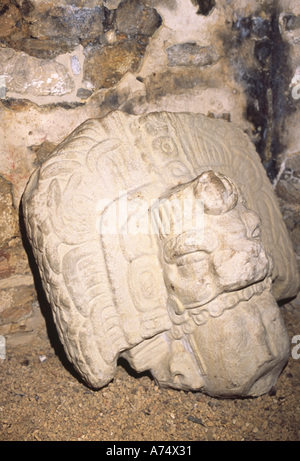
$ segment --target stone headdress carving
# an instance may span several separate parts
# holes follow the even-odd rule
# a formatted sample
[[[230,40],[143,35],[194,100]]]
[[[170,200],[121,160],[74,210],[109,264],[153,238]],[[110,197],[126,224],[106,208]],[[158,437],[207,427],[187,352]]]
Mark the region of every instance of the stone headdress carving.
[[[280,299],[295,296],[299,283],[293,251],[271,186],[251,142],[239,129],[224,121],[209,119],[201,115],[163,112],[137,116],[114,111],[103,119],[88,120],[75,130],[32,175],[24,193],[23,204],[26,227],[41,274],[43,285],[52,309],[59,334],[69,358],[90,386],[101,388],[113,378],[119,355],[125,357],[138,372],[149,368],[160,384],[186,389],[202,389],[213,395],[257,395],[267,391],[274,383],[287,359],[289,342],[274,299]],[[165,212],[171,203],[197,203],[197,197],[203,206],[204,233],[190,215],[180,232],[174,232],[174,215]]]

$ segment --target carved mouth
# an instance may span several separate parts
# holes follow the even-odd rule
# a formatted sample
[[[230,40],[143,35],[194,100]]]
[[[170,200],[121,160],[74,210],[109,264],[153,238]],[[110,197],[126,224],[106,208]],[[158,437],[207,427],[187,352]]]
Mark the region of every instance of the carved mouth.
[[[272,281],[271,277],[267,277],[262,281],[255,283],[244,288],[239,290],[221,294],[215,298],[211,301],[204,305],[193,308],[191,306],[187,306],[192,309],[191,314],[195,317],[196,323],[203,323],[204,317],[210,316],[213,317],[218,317],[222,315],[224,310],[228,310],[233,308],[243,301],[247,301],[256,295],[261,295],[264,290],[269,291],[271,287]]]

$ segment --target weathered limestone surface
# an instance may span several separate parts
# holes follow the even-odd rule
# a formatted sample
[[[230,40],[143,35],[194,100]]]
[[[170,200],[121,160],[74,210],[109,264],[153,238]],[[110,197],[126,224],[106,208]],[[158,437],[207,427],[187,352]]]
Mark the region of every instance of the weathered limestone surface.
[[[289,340],[275,300],[297,295],[299,282],[293,250],[272,187],[249,139],[235,126],[225,121],[210,119],[202,115],[160,112],[135,117],[116,110],[103,119],[92,119],[79,126],[32,175],[24,193],[23,206],[26,226],[48,300],[51,305],[59,334],[69,358],[79,372],[92,387],[100,388],[114,377],[118,357],[125,357],[138,372],[149,369],[160,384],[181,389],[203,390],[214,396],[251,396],[266,393],[275,383],[289,355]]]

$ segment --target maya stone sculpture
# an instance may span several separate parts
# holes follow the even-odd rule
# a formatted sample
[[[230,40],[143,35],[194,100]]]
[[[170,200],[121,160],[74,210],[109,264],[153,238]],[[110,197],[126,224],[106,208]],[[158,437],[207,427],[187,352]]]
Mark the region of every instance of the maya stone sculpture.
[[[188,390],[202,390],[213,396],[255,396],[265,393],[274,385],[289,356],[289,339],[280,315],[276,300],[292,297],[297,293],[299,283],[294,255],[270,182],[250,141],[239,129],[226,121],[209,119],[199,114],[161,112],[135,116],[116,111],[101,119],[89,120],[77,128],[32,175],[23,196],[24,216],[29,238],[40,270],[43,285],[53,312],[58,331],[68,357],[78,371],[90,386],[100,389],[114,377],[118,358],[123,356],[136,371],[149,370],[161,385]]]

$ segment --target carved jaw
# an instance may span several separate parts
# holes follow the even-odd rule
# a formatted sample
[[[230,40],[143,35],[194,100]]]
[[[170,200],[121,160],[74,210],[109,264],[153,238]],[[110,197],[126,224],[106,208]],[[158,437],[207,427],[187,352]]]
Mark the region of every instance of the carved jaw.
[[[275,299],[269,289],[264,289],[261,294],[254,294],[249,300],[241,301],[231,310],[227,310],[219,317],[211,317],[207,323],[195,329],[192,335],[193,342],[196,346],[193,351],[196,359],[198,353],[204,370],[203,377],[203,390],[210,395],[227,397],[240,396],[257,396],[267,393],[275,384],[289,356],[289,339]],[[211,362],[211,357],[215,358]]]
[[[167,336],[166,343],[175,344],[177,349],[182,348],[181,357],[185,359],[178,362],[178,358],[171,352],[169,363],[166,367],[163,376],[157,376],[161,385],[195,391],[202,389],[209,395],[226,397],[241,396],[257,396],[268,392],[275,383],[288,358],[289,352],[289,339],[286,331],[275,299],[271,292],[271,277],[267,278],[250,286],[234,292],[222,294],[204,306],[195,307],[173,315],[172,320],[176,324]]]

